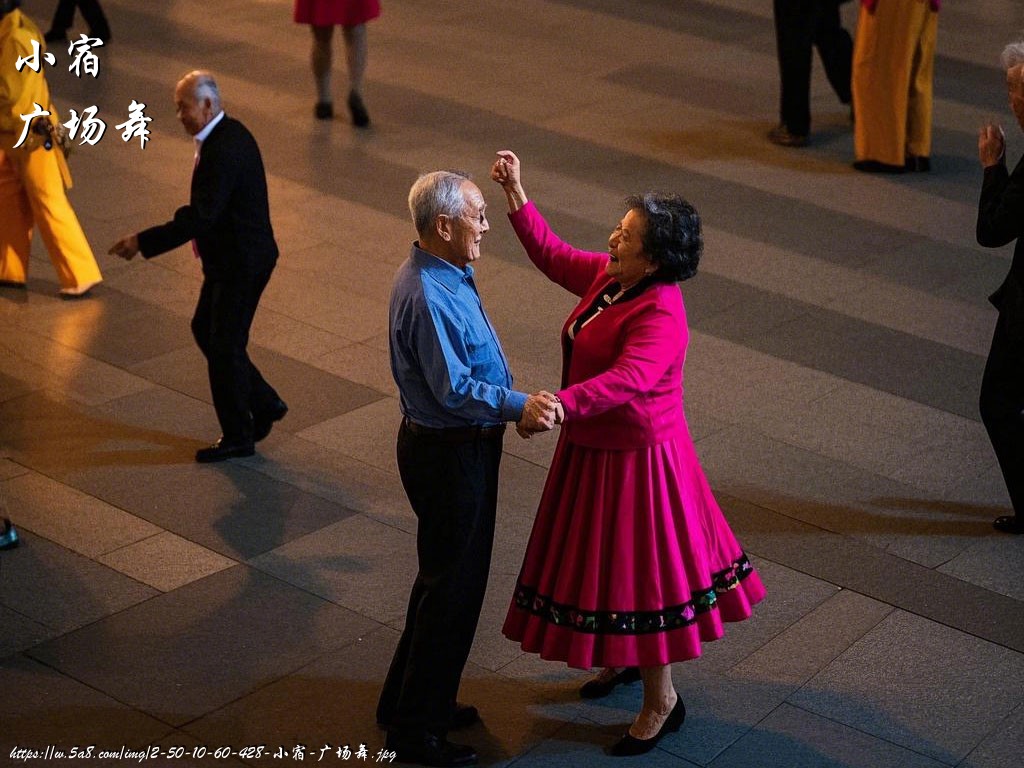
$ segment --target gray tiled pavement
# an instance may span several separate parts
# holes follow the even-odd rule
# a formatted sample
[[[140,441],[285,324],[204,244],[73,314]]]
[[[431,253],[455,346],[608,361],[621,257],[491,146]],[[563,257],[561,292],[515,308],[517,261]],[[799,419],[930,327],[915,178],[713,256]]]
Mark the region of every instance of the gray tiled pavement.
[[[110,128],[101,143],[75,152],[73,201],[107,278],[85,301],[59,302],[52,268],[37,242],[27,292],[0,289],[0,491],[23,535],[23,547],[0,555],[0,765],[14,764],[11,748],[184,746],[186,757],[158,765],[280,764],[294,760],[212,758],[217,746],[304,747],[315,762],[323,745],[367,744],[371,761],[384,742],[373,721],[375,698],[400,630],[414,566],[414,522],[396,474],[392,448],[399,410],[387,363],[385,302],[390,279],[413,237],[403,201],[416,172],[446,166],[474,171],[493,207],[478,283],[523,388],[553,387],[558,380],[558,327],[572,302],[528,267],[502,214],[502,198],[485,179],[494,149],[513,147],[523,158],[528,190],[564,235],[599,250],[626,194],[648,188],[679,190],[704,216],[708,246],[699,277],[683,286],[692,330],[686,380],[687,414],[710,480],[770,591],[752,621],[734,626],[697,661],[674,666],[674,678],[690,712],[686,724],[642,763],[677,768],[1018,768],[1024,761],[1024,542],[992,532],[989,521],[1009,504],[975,404],[994,313],[985,300],[1008,268],[1010,250],[986,251],[974,245],[976,126],[995,115],[1007,125],[1012,160],[1024,150],[1024,139],[1010,121],[995,56],[1024,22],[1019,0],[948,2],[939,23],[933,173],[895,179],[854,174],[849,121],[815,64],[813,144],[800,152],[773,147],[762,138],[774,118],[777,88],[770,4],[736,0],[525,0],[521,2],[385,0],[383,17],[370,26],[369,132],[312,120],[307,31],[290,23],[290,0],[104,0],[115,33],[95,80],[52,69],[51,84],[61,108],[97,105]],[[149,262],[121,263],[103,253],[118,235],[166,218],[185,197],[193,149],[172,115],[172,83],[196,65],[217,71],[230,111],[249,124],[263,147],[282,258],[255,321],[252,353],[292,408],[253,458],[200,468],[191,454],[217,435],[202,362],[187,330],[200,279],[187,247]],[[637,685],[594,704],[576,698],[581,673],[520,653],[499,631],[555,441],[506,439],[495,557],[486,605],[460,697],[479,706],[485,722],[465,734],[487,765],[558,766],[619,764],[602,753],[640,703]],[[132,98],[146,103],[153,136],[144,151],[114,130]],[[27,9],[46,23],[54,3],[28,0]],[[335,78],[340,103],[346,78],[339,61]]]

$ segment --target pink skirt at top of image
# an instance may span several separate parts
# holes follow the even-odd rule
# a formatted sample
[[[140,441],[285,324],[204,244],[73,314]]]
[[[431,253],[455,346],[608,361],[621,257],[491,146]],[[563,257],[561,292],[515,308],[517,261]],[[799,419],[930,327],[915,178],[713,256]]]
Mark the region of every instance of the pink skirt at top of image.
[[[380,16],[380,0],[295,0],[294,22],[319,26],[357,26]]]

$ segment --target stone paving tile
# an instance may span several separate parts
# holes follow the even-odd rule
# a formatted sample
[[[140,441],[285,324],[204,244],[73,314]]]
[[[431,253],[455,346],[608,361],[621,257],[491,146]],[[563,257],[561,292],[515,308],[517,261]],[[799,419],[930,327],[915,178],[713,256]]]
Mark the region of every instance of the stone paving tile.
[[[286,675],[240,697],[184,726],[189,735],[207,744],[264,745],[274,751],[283,746],[287,751],[299,744],[307,747],[307,761],[316,756],[325,744],[337,747],[348,744],[353,751],[365,743],[372,756],[384,746],[384,732],[377,727],[375,717],[377,699],[398,639],[398,633],[360,619],[360,631],[348,637],[344,643]],[[342,762],[331,752],[331,763]]]
[[[1024,601],[1024,558],[1020,557],[1019,543],[1012,537],[994,536],[979,541],[956,557],[940,566],[938,570],[1003,595]]]
[[[42,538],[23,528],[19,528],[20,547],[2,552],[2,577],[0,581],[0,604],[41,625],[48,630],[63,633],[85,626],[130,607],[144,602],[156,594],[155,590],[115,571]]]
[[[71,308],[66,307],[67,302],[55,302],[21,318],[21,323],[35,333],[59,344],[120,368],[126,368],[132,364],[182,347],[194,345],[189,329],[166,311],[119,291],[109,290],[107,285],[102,294],[87,302],[74,304]]]
[[[723,430],[701,441],[698,450],[713,488],[720,493],[763,506],[816,527],[841,533],[886,552],[891,548],[906,559],[933,568],[958,555],[981,537],[992,535],[991,522],[970,509],[937,500],[935,495],[897,482],[755,432]]]
[[[1000,720],[1021,704],[1024,685],[1024,666],[1020,654],[900,610],[891,615],[788,699],[795,705],[948,764],[955,764],[967,756]]]
[[[388,435],[381,435],[381,425],[396,421],[401,416],[397,398],[387,397],[318,423],[297,433],[298,437],[349,456],[374,467],[396,475],[398,471],[394,440]]]
[[[100,750],[117,750],[123,745],[137,748],[157,742],[172,730],[169,725],[134,709],[94,688],[24,656],[18,655],[0,661],[0,687],[18,694],[0,698],[0,715],[4,723],[4,765],[35,764],[39,759],[25,762],[10,760],[10,749],[17,747],[43,752],[49,745],[70,755],[73,747],[81,751],[95,746],[92,757],[82,760],[84,764],[110,766],[126,764],[117,760],[98,760]]]
[[[738,500],[730,500],[727,504],[732,521],[751,551],[763,558],[785,563],[792,568],[896,607],[900,607],[952,628],[979,635],[988,641],[1021,652],[1024,648],[1024,609],[1020,602],[912,563],[845,537],[828,535],[807,525]],[[810,537],[816,542],[812,550],[805,545]]]
[[[249,560],[252,566],[317,596],[381,623],[403,626],[409,593],[417,573],[414,536],[361,515],[352,516]]]
[[[90,405],[100,404],[148,388],[147,382],[121,369],[77,352],[34,333],[20,330],[6,338],[5,344],[28,365],[18,366],[14,371],[33,389],[44,389],[53,397],[62,401]],[[81,329],[73,319],[65,318],[63,327],[54,333],[78,336],[92,333],[88,323]]]
[[[0,605],[0,660],[59,635],[59,631],[42,625],[15,611]],[[0,582],[2,582],[4,575],[2,558],[0,558]]]
[[[277,480],[239,460],[215,465],[201,465],[184,457],[183,463],[101,467],[77,472],[73,479],[74,485],[92,495],[206,548],[232,559],[246,559],[270,550],[286,542],[353,514],[352,510],[327,499],[305,492],[291,484]]]
[[[273,435],[261,445],[257,456],[246,460],[246,466],[298,489],[403,530],[415,532],[416,522],[397,477],[389,473],[327,448],[287,435],[277,440]],[[397,433],[398,422],[397,416],[393,427]],[[382,425],[383,430],[389,429],[388,425]]]
[[[392,397],[398,397],[398,391],[391,373],[389,356],[386,351],[379,350],[367,342],[344,346],[315,359],[310,363],[335,375],[365,386]]]
[[[107,553],[96,559],[101,563],[163,592],[167,592],[235,565],[236,561],[225,557],[169,532],[162,531],[156,535]]]
[[[847,590],[842,590],[774,637],[760,649],[729,670],[730,674],[738,679],[751,679],[783,686],[789,684],[795,690],[833,661],[887,616],[893,609],[887,605]]]
[[[788,705],[779,708],[720,756],[708,763],[709,768],[736,768],[755,765],[765,768],[941,768],[946,764],[829,719]]]
[[[3,483],[3,492],[17,511],[18,525],[70,550],[94,559],[109,552],[158,534],[163,530],[148,522],[42,475],[29,473]]]
[[[179,727],[291,672],[325,652],[346,645],[376,623],[240,564],[156,598],[28,651],[33,658],[162,721]]]
[[[1019,763],[1024,745],[1024,707],[1018,706],[1008,717],[998,723],[980,744],[959,764],[959,768],[1011,768]]]

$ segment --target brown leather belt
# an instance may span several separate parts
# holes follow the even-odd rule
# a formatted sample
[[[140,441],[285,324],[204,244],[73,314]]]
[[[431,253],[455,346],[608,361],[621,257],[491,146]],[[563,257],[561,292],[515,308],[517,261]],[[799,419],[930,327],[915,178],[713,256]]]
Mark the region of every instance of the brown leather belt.
[[[503,424],[491,426],[478,426],[447,428],[434,428],[423,426],[412,421],[407,417],[403,417],[403,426],[413,435],[432,438],[442,442],[461,443],[501,436],[505,431],[507,425]]]

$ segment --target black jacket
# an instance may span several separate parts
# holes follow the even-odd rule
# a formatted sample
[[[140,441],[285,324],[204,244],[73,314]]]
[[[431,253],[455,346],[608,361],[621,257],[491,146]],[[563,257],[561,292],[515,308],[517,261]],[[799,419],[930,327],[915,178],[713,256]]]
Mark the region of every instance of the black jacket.
[[[195,239],[201,259],[204,275],[212,280],[265,273],[274,267],[278,254],[270,220],[266,178],[260,151],[252,134],[238,121],[225,115],[201,145],[200,157],[192,178],[190,203],[178,209],[170,222],[144,230],[138,234],[140,251],[148,259]]]
[[[1011,175],[1003,162],[985,169],[976,230],[977,241],[980,245],[988,247],[1001,247],[1016,239],[1016,244],[1009,272],[1001,286],[991,295],[990,300],[1004,318],[1011,338],[1024,339],[1024,159],[1021,159]]]

